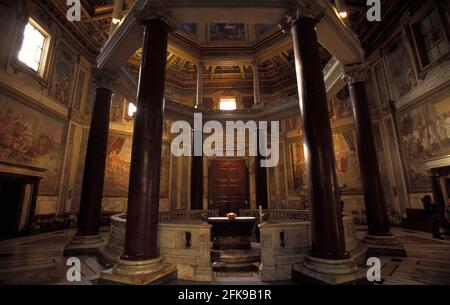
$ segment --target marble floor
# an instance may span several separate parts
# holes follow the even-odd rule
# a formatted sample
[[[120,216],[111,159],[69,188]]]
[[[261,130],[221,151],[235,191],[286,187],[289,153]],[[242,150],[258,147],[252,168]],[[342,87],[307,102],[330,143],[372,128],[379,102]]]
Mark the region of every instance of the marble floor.
[[[62,256],[63,248],[70,240],[75,231],[70,229],[8,240],[0,241],[0,284],[45,284],[66,285],[71,283],[66,280],[66,274],[68,267],[66,263],[67,258]],[[392,228],[393,232],[406,248],[408,254],[407,258],[395,257],[382,257],[382,285],[410,285],[443,284],[450,285],[450,237],[445,237],[444,241],[431,238],[431,234],[399,228]],[[269,284],[261,282],[255,270],[246,270],[242,272],[215,272],[215,279],[211,284],[225,285],[229,284],[248,285]],[[81,262],[82,281],[75,284],[90,285],[95,284],[99,272],[104,269],[93,256],[80,256]],[[365,228],[357,225],[356,229],[360,237],[364,235]],[[170,284],[193,284],[195,283],[178,280]],[[109,228],[103,228],[102,233],[106,238]],[[295,284],[294,282],[286,281],[277,284]]]

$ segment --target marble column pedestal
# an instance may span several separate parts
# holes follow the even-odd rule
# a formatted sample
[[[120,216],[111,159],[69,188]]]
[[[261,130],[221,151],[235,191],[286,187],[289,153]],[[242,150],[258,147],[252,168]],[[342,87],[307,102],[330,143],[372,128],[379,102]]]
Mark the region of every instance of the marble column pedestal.
[[[103,239],[101,237],[101,233],[96,235],[85,235],[87,236],[79,235],[75,235],[69,244],[65,248],[63,254],[65,256],[72,256],[92,254],[97,254],[102,243],[103,243]]]
[[[367,284],[366,271],[355,264],[352,258],[344,259],[325,259],[309,256],[305,256],[303,263],[293,265],[292,274],[292,279],[308,283],[330,285],[346,285]]]
[[[112,268],[101,272],[100,276],[99,283],[134,285],[152,285],[165,283],[177,278],[177,270],[176,265],[164,262],[161,256],[154,259],[133,261],[129,260],[124,260],[118,257],[118,263]]]
[[[366,253],[367,257],[393,256],[406,257],[407,255],[406,251],[404,247],[393,235],[387,236],[378,236],[367,234],[361,241],[367,246],[367,251]]]

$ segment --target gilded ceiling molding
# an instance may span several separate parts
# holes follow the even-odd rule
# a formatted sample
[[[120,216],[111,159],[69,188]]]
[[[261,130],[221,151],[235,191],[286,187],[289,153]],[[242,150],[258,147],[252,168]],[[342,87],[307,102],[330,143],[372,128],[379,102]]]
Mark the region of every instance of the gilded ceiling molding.
[[[358,82],[365,82],[367,72],[368,68],[367,65],[363,64],[353,64],[355,65],[350,65],[344,66],[343,71],[343,80],[347,82],[349,86],[350,85],[351,85]]]
[[[114,70],[106,69],[101,69],[96,68],[92,69],[92,75],[94,83],[97,89],[102,88],[114,91],[116,90],[119,84],[119,79],[118,75],[119,75],[118,71]]]
[[[305,18],[309,18],[313,19],[317,24],[325,15],[325,9],[314,0],[301,0],[290,10],[286,13],[284,19],[279,25],[284,33],[288,32],[296,22],[300,19]]]
[[[134,16],[136,20],[139,24],[144,24],[150,20],[160,20],[167,24],[171,31],[176,31],[177,28],[175,20],[172,13],[168,10],[167,10],[163,4],[157,5],[153,3],[153,4],[149,2],[140,10],[135,13]]]

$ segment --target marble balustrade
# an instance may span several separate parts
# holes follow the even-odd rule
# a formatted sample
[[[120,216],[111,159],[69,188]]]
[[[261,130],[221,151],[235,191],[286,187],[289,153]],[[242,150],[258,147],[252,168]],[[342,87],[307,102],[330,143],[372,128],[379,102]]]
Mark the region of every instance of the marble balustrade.
[[[177,265],[178,279],[197,281],[212,281],[212,266],[210,256],[211,246],[210,242],[211,238],[211,226],[205,222],[200,222],[186,221],[183,223],[159,223],[158,230],[158,247],[160,255],[163,256],[164,260]],[[100,248],[100,253],[98,260],[104,265],[111,266],[117,262],[117,258],[123,254],[125,238],[125,227],[126,223],[125,214],[119,214],[111,217],[111,231],[108,239]]]
[[[160,254],[167,261],[177,265],[179,279],[198,281],[213,281],[213,275],[210,255],[211,249],[211,225],[201,221],[200,217],[202,213],[214,214],[214,210],[208,211],[179,211],[170,217],[164,211],[158,230],[158,247]],[[293,265],[302,261],[304,256],[309,252],[311,247],[310,222],[306,220],[308,211],[291,211],[287,210],[280,214],[276,211],[270,211],[275,217],[259,225],[260,235],[261,264],[259,270],[262,281],[286,280],[291,278],[291,270]],[[117,262],[117,257],[123,254],[125,235],[125,213],[111,216],[111,231],[108,239],[100,248],[99,262],[110,267]],[[345,235],[346,248],[349,253],[356,248],[358,243],[353,226],[353,216],[344,214],[343,220]],[[252,210],[241,210],[241,215],[251,214]]]
[[[309,221],[290,221],[286,222],[274,221],[269,221],[259,225],[260,233],[260,245],[261,257],[259,269],[260,277],[262,281],[272,281],[287,280],[291,279],[291,274],[292,266],[303,261],[303,257],[309,253],[311,249],[311,230]],[[356,248],[358,243],[353,224],[353,216],[344,214],[343,221],[345,236],[345,240],[347,252],[350,252]]]

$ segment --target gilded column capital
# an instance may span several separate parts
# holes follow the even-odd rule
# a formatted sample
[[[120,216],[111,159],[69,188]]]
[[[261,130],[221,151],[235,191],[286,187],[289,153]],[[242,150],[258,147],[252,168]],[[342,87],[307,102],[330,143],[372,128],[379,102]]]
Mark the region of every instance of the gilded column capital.
[[[343,80],[347,82],[349,86],[357,82],[365,82],[366,76],[368,69],[367,65],[363,64],[352,64],[354,65],[350,65],[344,66],[343,71]]]
[[[95,69],[92,69],[92,76],[96,89],[102,88],[107,89],[111,91],[115,90],[119,83],[118,71],[114,70],[106,69],[93,68]]]
[[[325,15],[325,9],[321,6],[314,0],[300,0],[295,6],[286,13],[282,21],[279,25],[284,33],[289,32],[298,19],[307,18],[313,19],[317,24]]]

